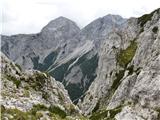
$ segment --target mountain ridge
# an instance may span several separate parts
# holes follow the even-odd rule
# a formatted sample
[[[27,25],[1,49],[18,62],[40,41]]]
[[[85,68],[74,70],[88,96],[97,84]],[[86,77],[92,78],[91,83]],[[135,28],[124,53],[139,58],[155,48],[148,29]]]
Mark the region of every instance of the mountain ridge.
[[[148,14],[146,14],[138,18],[123,19],[119,16],[116,16],[108,15],[102,18],[97,19],[89,24],[81,30],[71,22],[64,24],[58,25],[63,22],[56,23],[54,28],[55,29],[44,30],[44,34],[6,37],[2,36],[2,51],[13,61],[29,68],[39,70],[43,72],[47,72],[58,81],[62,82],[65,87],[68,91],[71,100],[75,102],[80,109],[80,113],[92,120],[112,119],[123,120],[136,120],[134,119],[143,120],[159,120],[159,97],[160,59],[160,36],[160,8]],[[67,18],[62,17],[60,21]],[[54,25],[52,22],[51,26]]]
[[[2,36],[2,46],[1,46],[3,52],[11,59],[19,64],[26,69],[34,68],[42,71],[46,71],[47,69],[55,69],[54,66],[57,66],[57,64],[59,64],[59,61],[64,61],[68,56],[72,56],[76,50],[81,50],[81,52],[78,53],[82,53],[78,55],[77,53],[75,57],[70,57],[64,64],[67,64],[67,61],[72,61],[72,59],[76,60],[77,59],[78,60],[80,57],[86,54],[86,52],[85,52],[87,50],[87,46],[85,47],[87,41],[90,43],[92,43],[94,45],[88,44],[90,46],[90,45],[93,46],[93,49],[90,49],[88,52],[88,53],[93,54],[91,55],[92,57],[95,56],[100,46],[101,42],[99,40],[99,34],[101,34],[103,31],[106,34],[111,30],[110,27],[113,27],[113,25],[110,25],[110,23],[113,23],[114,24],[112,20],[114,16],[114,18],[120,18],[120,21],[123,21],[123,18],[120,17],[120,16],[108,15],[108,16],[103,17],[103,20],[105,18],[104,22],[101,24],[101,19],[97,19],[95,22],[97,21],[98,22],[98,24],[94,26],[94,23],[92,23],[88,25],[89,29],[92,29],[92,26],[94,26],[93,30],[96,29],[97,32],[99,28],[99,22],[101,27],[104,24],[103,30],[102,30],[97,34],[94,35],[94,32],[90,31],[90,30],[85,30],[85,28],[81,30],[76,26],[75,22],[72,21],[67,18],[60,17],[48,23],[41,31],[40,33],[31,35],[15,35],[15,36],[11,36],[12,37]],[[81,89],[81,91],[83,91],[81,94],[84,93],[86,91],[88,87],[86,88],[86,84],[89,84],[89,86],[92,80],[94,78],[90,76],[89,78],[85,78],[85,76],[83,77],[84,72],[82,72],[82,68],[77,67],[72,69],[77,69],[75,71],[80,70],[80,72],[78,72],[78,81],[77,83],[80,83],[82,85],[81,83],[83,83],[84,85],[79,87],[77,85],[78,89]],[[66,74],[67,73],[67,71],[59,75],[60,74],[53,71],[53,72],[51,72],[51,75],[54,76],[58,81],[66,81],[67,83],[69,81],[72,83],[71,81],[73,81],[73,83],[75,83],[74,80],[69,80],[73,78],[75,73],[72,73],[68,75]],[[9,49],[16,51],[17,47],[15,46],[15,43],[17,44],[20,44],[21,47],[21,44],[27,47],[24,50],[22,48],[21,53],[16,53],[16,52],[13,53],[11,52],[13,55],[10,55],[9,50]],[[67,70],[68,66],[64,65],[57,69],[62,69],[63,66],[66,66],[66,68],[63,68],[63,69],[66,69]],[[49,63],[46,63],[46,61],[47,59],[51,59]],[[21,39],[24,39],[23,43],[20,43]],[[96,71],[96,68],[95,67],[93,71]],[[14,47],[14,49],[10,48],[12,46]],[[92,76],[96,76],[94,75],[95,73],[94,72]],[[13,43],[11,41],[15,41],[15,43]],[[88,58],[85,58],[86,59],[86,62]],[[93,39],[93,38],[97,38],[97,39]],[[88,63],[84,63],[84,64],[88,64]],[[87,83],[85,83],[85,81],[87,81]],[[86,89],[85,91],[82,90]],[[19,40],[16,40],[16,39],[19,39]],[[84,49],[81,49],[81,47]],[[95,52],[92,52],[92,51],[95,51]],[[95,65],[98,63],[95,63]],[[71,70],[71,71],[74,71],[74,70]],[[62,76],[62,77],[59,77],[59,76]],[[107,24],[107,26],[105,24]],[[83,48],[82,46],[84,46]],[[82,51],[84,51],[83,53]],[[90,50],[91,52],[89,52]],[[52,63],[51,61],[53,61]],[[54,67],[52,68],[52,66]],[[87,74],[89,74],[89,72]],[[65,76],[65,74],[67,75]],[[78,95],[77,97],[79,97]],[[103,41],[103,40],[100,40]],[[64,80],[67,79],[67,80]],[[91,70],[92,71],[92,69]]]

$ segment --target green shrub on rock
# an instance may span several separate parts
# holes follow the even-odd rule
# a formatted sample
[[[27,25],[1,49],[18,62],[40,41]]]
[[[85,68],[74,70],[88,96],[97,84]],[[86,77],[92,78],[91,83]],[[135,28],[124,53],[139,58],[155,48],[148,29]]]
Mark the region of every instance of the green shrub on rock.
[[[14,76],[7,74],[6,77],[7,80],[12,81],[13,81],[13,82],[16,86],[18,89],[19,85],[20,87],[21,81]]]
[[[117,61],[121,67],[126,68],[129,62],[131,62],[131,61],[133,58],[135,54],[137,48],[137,44],[135,40],[131,42],[130,45],[131,46],[129,46],[124,50],[120,50],[120,52],[117,56]]]
[[[65,118],[67,116],[66,112],[61,109],[57,106],[50,105],[52,106],[49,107],[49,111],[52,113],[54,113],[58,115],[62,118]]]
[[[121,112],[123,106],[121,105],[113,109],[104,110],[100,110],[94,113],[90,116],[90,120],[115,120],[115,118],[114,118],[116,114],[119,114],[117,113]]]

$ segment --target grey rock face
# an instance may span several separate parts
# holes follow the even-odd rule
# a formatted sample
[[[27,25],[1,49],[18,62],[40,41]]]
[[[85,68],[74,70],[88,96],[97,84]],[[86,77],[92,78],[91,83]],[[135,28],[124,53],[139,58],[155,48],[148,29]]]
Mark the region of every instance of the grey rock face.
[[[160,10],[158,9],[147,16],[149,21],[143,22],[145,15],[137,19],[133,18],[127,21],[124,28],[120,28],[107,36],[105,43],[102,47],[99,60],[97,74],[96,78],[87,91],[83,101],[79,102],[79,105],[85,115],[89,114],[100,111],[101,109],[105,109],[112,110],[121,105],[128,106],[126,107],[122,107],[122,111],[115,118],[118,120],[139,120],[144,119],[151,120],[158,120],[158,111],[160,107],[159,103],[160,91],[159,87],[160,75],[160,70],[159,66],[160,62],[159,60],[160,52],[159,41],[160,43]],[[145,23],[142,28],[141,22]],[[130,106],[131,103],[134,106]]]
[[[111,29],[118,27],[122,27],[122,25],[126,20],[119,16],[113,15],[109,15],[98,19],[91,23],[81,30],[77,27],[75,23],[66,18],[60,17],[54,20],[49,23],[42,29],[40,33],[33,35],[24,35],[6,36],[2,36],[2,45],[1,47],[3,52],[11,59],[17,63],[21,65],[26,69],[37,69],[41,71],[47,71],[51,75],[57,80],[63,82],[70,95],[73,100],[78,99],[88,88],[96,76],[96,71],[98,63],[98,56],[100,45],[105,39],[104,39],[107,34],[113,30]],[[78,95],[77,91],[81,91]],[[78,86],[74,88],[72,86]],[[79,70],[77,71],[77,67]]]
[[[61,17],[52,21],[45,27],[44,27],[40,33],[32,35],[23,35],[6,36],[2,36],[2,47],[1,45],[2,50],[8,57],[21,65],[26,69],[32,68],[34,67],[33,60],[35,57],[39,57],[39,61],[38,62],[42,63],[45,57],[49,54],[54,51],[58,51],[59,55],[59,58],[64,57],[70,53],[76,45],[77,43],[76,39],[72,40],[73,36],[77,34],[80,30],[76,25],[75,23],[71,21],[66,18],[62,17]],[[63,52],[64,50],[65,52],[65,53]],[[63,53],[64,55],[61,54]]]
[[[101,18],[99,18],[95,20],[82,29],[80,33],[76,36],[76,38],[81,40],[82,41],[89,40],[87,39],[94,41],[95,45],[95,48],[99,50],[100,48],[100,46],[105,40],[109,33],[118,28],[120,28],[124,27],[124,23],[126,22],[126,19],[122,18],[121,16],[115,15],[109,15],[111,14],[107,15]]]
[[[147,108],[141,108],[141,107],[137,105],[136,107],[130,107],[128,106],[124,107],[121,113],[115,116],[117,117],[114,117],[118,120],[146,120],[144,119],[151,120],[156,120],[160,119],[156,116],[158,116],[158,112],[157,112],[153,110],[151,110]]]
[[[158,9],[151,13],[138,18],[131,18],[127,20],[120,17],[121,16],[108,15],[102,18],[100,18],[94,21],[81,30],[76,26],[74,22],[62,17],[50,22],[46,27],[44,27],[40,33],[35,35],[18,35],[9,37],[7,36],[2,36],[2,51],[13,60],[27,68],[34,68],[42,71],[46,71],[64,84],[69,93],[71,98],[74,102],[79,100],[78,105],[84,115],[90,115],[91,120],[98,119],[137,120],[135,119],[142,120],[158,120],[160,115],[159,111],[160,105],[160,86],[160,42],[160,10]],[[13,53],[22,45],[21,52]],[[28,43],[34,43],[31,45]]]
[[[103,38],[107,36],[109,32],[111,32],[114,28],[116,29],[117,27],[121,27],[122,25],[122,24],[127,20],[121,17],[122,16],[114,15],[109,15],[111,14],[107,15],[101,18],[99,18],[95,20],[82,29],[81,34],[80,32],[80,36],[78,36],[79,38],[84,39],[90,39],[95,41],[97,38],[101,39],[99,38]]]
[[[0,67],[2,71],[1,72],[1,85],[2,91],[1,89],[2,98],[1,105],[2,105],[7,109],[17,109],[24,112],[27,112],[31,110],[37,105],[42,105],[47,107],[56,106],[60,109],[66,112],[66,114],[71,115],[71,113],[75,114],[75,115],[79,113],[79,111],[77,107],[72,103],[67,92],[64,88],[63,84],[57,81],[53,78],[44,73],[42,73],[38,71],[28,70],[24,72],[21,71],[20,67],[9,60],[6,56],[1,53],[0,55],[1,57],[1,65]]]
[[[97,76],[93,83],[91,85],[85,96],[84,100],[82,109],[84,109],[85,113],[89,115],[89,111],[93,110],[97,103],[98,105],[99,99],[102,100],[104,100],[100,98],[104,98],[105,101],[101,101],[102,103],[107,104],[108,104],[109,101],[105,100],[110,96],[111,93],[109,91],[113,86],[112,87],[113,81],[114,78],[115,80],[117,74],[121,72],[122,71],[119,71],[124,69],[119,67],[117,63],[117,54],[118,54],[120,49],[124,49],[130,44],[130,40],[133,40],[136,35],[134,34],[138,33],[136,29],[134,29],[136,21],[137,20],[133,19],[131,24],[128,23],[132,20],[129,20],[127,21],[124,28],[120,29],[117,29],[117,30],[110,33],[107,37],[104,44],[102,46],[100,53],[100,55],[98,67]],[[128,33],[127,32],[126,28],[132,29],[132,34]],[[87,103],[87,104],[85,103],[86,101]],[[129,38],[131,39],[128,39]],[[90,92],[91,91],[93,92]]]

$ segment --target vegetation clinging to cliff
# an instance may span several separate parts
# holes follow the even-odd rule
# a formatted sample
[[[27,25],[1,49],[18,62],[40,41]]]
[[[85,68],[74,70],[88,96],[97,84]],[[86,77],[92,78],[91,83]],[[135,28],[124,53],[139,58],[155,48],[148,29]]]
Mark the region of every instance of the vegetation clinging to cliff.
[[[117,61],[121,67],[126,68],[129,62],[131,62],[131,61],[133,58],[135,54],[137,48],[137,44],[135,40],[133,41],[132,41],[128,47],[124,50],[120,50],[119,54],[117,56]]]

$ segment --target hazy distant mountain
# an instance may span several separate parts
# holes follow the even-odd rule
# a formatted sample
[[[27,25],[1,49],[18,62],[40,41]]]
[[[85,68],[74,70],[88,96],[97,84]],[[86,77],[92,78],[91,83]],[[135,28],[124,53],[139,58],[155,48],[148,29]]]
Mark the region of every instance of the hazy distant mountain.
[[[94,21],[81,30],[78,27],[75,23],[68,19],[63,17],[60,17],[50,22],[42,29],[40,33],[36,34],[6,36],[2,36],[2,47],[1,45],[2,50],[10,59],[19,64],[25,69],[36,69],[42,71],[47,71],[51,75],[57,80],[63,82],[70,95],[72,100],[76,100],[78,98],[87,90],[89,86],[96,76],[96,69],[98,65],[98,58],[99,54],[98,52],[100,48],[101,42],[105,40],[105,36],[115,28],[122,27],[126,20],[119,16],[113,15],[109,15],[98,19]]]
[[[67,18],[60,17],[52,21],[42,29],[40,33],[36,34],[23,35],[3,36],[2,34],[2,43],[1,48],[3,53],[16,63],[20,64],[25,69],[34,69],[42,71],[45,74],[49,74],[58,81],[62,82],[65,87],[68,91],[70,97],[73,102],[78,102],[79,109],[74,109],[78,113],[87,117],[82,119],[101,120],[156,120],[160,120],[160,43],[160,9],[158,9],[149,14],[146,14],[138,18],[125,19],[117,15],[109,15],[96,19],[84,28],[80,30],[76,24]],[[6,94],[1,97],[7,96]],[[64,93],[67,97],[67,93]],[[65,103],[65,99],[64,101],[61,103]],[[16,106],[16,108],[20,108]]]

